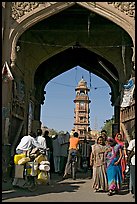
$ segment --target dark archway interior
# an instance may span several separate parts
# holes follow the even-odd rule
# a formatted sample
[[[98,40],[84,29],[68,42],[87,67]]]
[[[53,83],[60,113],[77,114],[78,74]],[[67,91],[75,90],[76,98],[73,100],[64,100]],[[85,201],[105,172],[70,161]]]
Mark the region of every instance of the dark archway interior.
[[[121,68],[123,66],[123,62],[119,57],[119,52],[121,56],[121,47],[117,47],[117,45],[122,45],[122,40],[124,37],[124,43],[126,43],[128,54],[132,55],[131,51],[132,41],[128,34],[121,28],[117,25],[111,21],[79,5],[75,5],[64,10],[37,23],[25,32],[21,37],[19,41],[22,40],[30,41],[36,43],[41,43],[41,50],[47,54],[46,61],[40,64],[35,73],[34,81],[35,87],[35,97],[39,96],[40,103],[42,104],[44,99],[44,89],[46,85],[50,80],[68,70],[76,66],[80,66],[88,71],[93,73],[105,80],[110,86],[112,91],[111,95],[112,95],[111,101],[113,106],[116,99],[119,95],[119,78],[117,68]],[[115,67],[114,63],[109,63],[113,59],[119,62],[119,67]],[[109,59],[101,56],[110,53],[111,60],[109,61]],[[108,70],[107,72],[104,67],[99,64],[99,61],[104,62],[103,63]],[[57,45],[66,46],[66,47],[62,52],[62,49],[57,47]],[[90,47],[96,47],[97,52],[91,51]],[[109,48],[109,44],[115,46],[114,48]],[[100,45],[102,46],[101,50],[97,50]],[[103,55],[98,55],[98,51]],[[37,55],[33,57],[37,59]],[[44,44],[47,45],[45,49]],[[105,45],[107,48],[104,50]],[[110,71],[112,74],[111,76]]]
[[[40,93],[38,92],[43,92],[45,86],[50,80],[68,70],[69,70],[78,65],[90,72],[95,74],[105,80],[110,86],[112,90],[112,100],[112,104],[113,102],[113,94],[116,92],[113,92],[114,90],[117,91],[118,89],[118,84],[117,80],[114,79],[99,63],[99,61],[103,62],[104,65],[112,72],[114,76],[118,79],[118,75],[117,71],[113,65],[109,62],[103,58],[85,48],[82,47],[78,44],[70,48],[52,57],[41,64],[38,68],[35,74],[35,78],[34,80],[36,91],[36,95]]]

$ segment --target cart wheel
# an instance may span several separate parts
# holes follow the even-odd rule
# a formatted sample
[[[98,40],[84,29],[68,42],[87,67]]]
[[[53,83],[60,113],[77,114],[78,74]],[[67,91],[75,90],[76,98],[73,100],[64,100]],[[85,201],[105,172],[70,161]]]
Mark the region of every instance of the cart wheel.
[[[36,191],[38,187],[37,181],[36,181],[34,177],[32,181],[31,180],[29,187],[28,185],[28,190],[32,192]]]

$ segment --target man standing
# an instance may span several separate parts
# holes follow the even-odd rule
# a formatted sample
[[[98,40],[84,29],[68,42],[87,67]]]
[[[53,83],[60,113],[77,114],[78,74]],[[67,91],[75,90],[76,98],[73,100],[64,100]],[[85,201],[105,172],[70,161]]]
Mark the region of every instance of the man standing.
[[[130,160],[130,168],[131,182],[133,187],[133,191],[134,197],[135,199],[135,132],[132,137],[132,139],[129,143],[129,145],[127,149],[128,151],[128,160]]]
[[[68,132],[64,134],[59,136],[60,150],[60,157],[61,155],[60,160],[60,175],[64,173],[66,164],[67,162],[68,153],[69,145],[69,141],[70,135]]]
[[[46,141],[47,149],[48,147],[48,153],[47,157],[48,155],[48,160],[50,163],[51,171],[54,172],[54,168],[53,153],[53,148],[52,139],[49,135],[49,131],[47,130],[46,129],[43,135]]]
[[[90,160],[91,148],[89,142],[87,140],[86,135],[83,142],[81,145],[81,155],[82,159],[81,157],[82,161],[82,167],[85,171],[89,170],[87,169],[90,168]]]
[[[37,129],[37,135],[36,139],[39,144],[43,146],[43,150],[44,148],[46,150],[46,154],[45,154],[47,158],[48,153],[46,149],[47,149],[47,147],[46,140],[42,134],[42,130],[41,129]]]
[[[53,138],[52,136],[53,151],[53,155],[54,167],[55,173],[59,173],[60,169],[60,146],[59,141],[57,133],[56,136],[55,134]]]

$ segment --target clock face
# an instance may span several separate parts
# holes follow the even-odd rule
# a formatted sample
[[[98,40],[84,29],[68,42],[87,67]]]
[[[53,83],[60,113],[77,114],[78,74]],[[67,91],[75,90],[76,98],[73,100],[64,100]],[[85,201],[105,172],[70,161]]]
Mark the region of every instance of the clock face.
[[[80,102],[80,106],[83,107],[84,106],[84,102]]]

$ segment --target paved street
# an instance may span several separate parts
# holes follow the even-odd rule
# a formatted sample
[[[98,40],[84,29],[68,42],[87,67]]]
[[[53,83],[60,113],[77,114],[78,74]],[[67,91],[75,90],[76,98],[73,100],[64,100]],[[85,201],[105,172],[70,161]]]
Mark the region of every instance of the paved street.
[[[55,174],[52,174],[51,181],[50,185],[40,185],[37,191],[33,192],[30,192],[26,190],[22,189],[13,189],[13,188],[10,182],[2,184],[2,202],[135,202],[135,201],[132,194],[128,193],[127,189],[128,188],[123,186],[123,189],[122,189],[120,194],[118,195],[108,196],[107,193],[103,193],[99,192],[94,193],[92,187],[92,179],[90,179],[89,174],[84,175],[81,173],[79,173],[76,180],[72,180],[71,178],[64,180],[62,180],[62,177]]]

